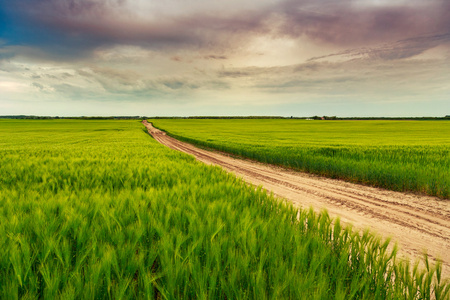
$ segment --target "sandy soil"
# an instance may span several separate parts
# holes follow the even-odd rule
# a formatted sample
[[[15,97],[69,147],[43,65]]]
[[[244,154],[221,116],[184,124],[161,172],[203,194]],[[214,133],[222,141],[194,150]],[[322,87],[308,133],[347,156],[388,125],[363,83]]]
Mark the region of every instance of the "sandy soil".
[[[432,197],[391,191],[354,184],[338,180],[324,178],[247,160],[236,159],[220,153],[207,151],[177,140],[168,136],[163,132],[153,127],[151,123],[143,121],[149,132],[158,142],[169,147],[192,155],[204,163],[218,165],[242,178],[247,182],[257,186],[261,185],[267,190],[299,207],[313,207],[316,212],[326,208],[332,218],[339,216],[342,222],[353,224],[354,228],[364,229],[368,228],[384,237],[390,237],[399,244],[400,256],[415,259],[421,256],[425,249],[432,260],[439,257],[443,262],[443,275],[450,279],[450,201]]]

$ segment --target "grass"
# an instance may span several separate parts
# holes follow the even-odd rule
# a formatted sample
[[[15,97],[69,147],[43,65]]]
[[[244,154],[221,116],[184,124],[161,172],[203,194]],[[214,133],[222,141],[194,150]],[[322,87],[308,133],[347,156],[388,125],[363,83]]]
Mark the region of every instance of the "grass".
[[[332,178],[337,178],[398,191],[416,192],[449,199],[450,195],[450,122],[446,121],[317,121],[295,120],[164,120],[152,120],[155,126],[166,131],[174,137],[194,144],[219,150],[260,161],[283,166]]]
[[[342,228],[337,220],[333,224],[325,211],[320,214],[283,204],[259,189],[252,188],[218,168],[203,165],[187,155],[170,150],[154,141],[137,121],[72,121],[68,120],[34,121],[0,120],[0,299],[175,299],[186,298],[215,299],[275,299],[284,298],[307,299],[447,299],[449,294],[450,283],[440,278],[441,268],[439,264],[420,270],[407,262],[397,261],[395,250],[388,250],[388,243],[368,232],[357,234],[350,227]]]

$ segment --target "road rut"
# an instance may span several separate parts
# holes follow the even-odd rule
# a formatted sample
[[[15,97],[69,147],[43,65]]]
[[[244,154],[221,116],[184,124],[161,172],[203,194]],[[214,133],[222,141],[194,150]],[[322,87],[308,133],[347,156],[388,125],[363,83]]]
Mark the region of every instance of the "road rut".
[[[233,158],[224,154],[200,149],[190,144],[179,141],[154,128],[151,123],[143,122],[155,140],[170,148],[190,154],[204,163],[218,165],[242,178],[248,183],[259,186],[292,203],[296,206],[306,208],[313,207],[316,212],[326,208],[331,217],[339,217],[343,223],[352,224],[355,228],[364,229],[368,228],[372,231],[384,237],[390,237],[399,244],[399,255],[415,259],[422,256],[425,249],[431,260],[441,259],[443,263],[443,276],[450,278],[450,201],[432,197],[391,191],[345,182],[340,180],[330,179],[247,160]]]

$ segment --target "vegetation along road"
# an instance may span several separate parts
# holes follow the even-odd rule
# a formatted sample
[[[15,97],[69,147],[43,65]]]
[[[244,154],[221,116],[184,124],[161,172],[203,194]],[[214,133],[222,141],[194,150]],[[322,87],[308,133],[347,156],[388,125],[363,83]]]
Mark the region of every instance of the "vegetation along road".
[[[448,234],[445,218],[446,208],[393,205],[386,201],[401,201],[395,196],[349,185],[302,176],[201,151],[169,138],[147,124],[155,139],[149,137],[147,128],[135,120],[0,120],[0,299],[413,299],[450,299],[450,283],[440,264],[426,264],[426,269],[402,260],[388,241],[367,231],[363,233],[332,219],[326,211],[319,213],[280,201],[260,187],[256,188],[218,166],[211,166],[198,161],[191,155],[165,147],[159,141],[178,149],[189,150],[205,161],[218,163],[254,182],[307,206],[315,201],[327,207],[333,214],[340,214],[332,203],[345,202],[349,210],[342,218],[358,225],[375,227],[381,219],[389,228],[405,230],[411,240],[425,242],[406,249],[430,248],[433,256],[442,255],[448,271],[448,261],[438,250],[444,248]],[[366,223],[361,213],[366,213],[374,223]],[[435,223],[428,224],[425,220],[432,218]]]
[[[450,247],[450,202],[433,197],[392,191],[360,185],[333,179],[324,178],[252,161],[233,158],[223,154],[200,149],[190,144],[182,142],[167,135],[163,132],[153,127],[151,123],[143,121],[149,132],[158,142],[169,147],[192,155],[204,163],[219,165],[241,177],[247,182],[258,186],[262,186],[276,195],[302,207],[313,207],[317,212],[326,208],[329,214],[333,217],[339,216],[341,221],[352,224],[358,228],[368,228],[372,231],[382,233],[384,237],[390,237],[399,244],[400,252],[402,256],[414,259],[422,256],[425,249],[431,259],[441,258],[443,262],[443,271],[447,278],[450,273],[450,255],[448,255]]]

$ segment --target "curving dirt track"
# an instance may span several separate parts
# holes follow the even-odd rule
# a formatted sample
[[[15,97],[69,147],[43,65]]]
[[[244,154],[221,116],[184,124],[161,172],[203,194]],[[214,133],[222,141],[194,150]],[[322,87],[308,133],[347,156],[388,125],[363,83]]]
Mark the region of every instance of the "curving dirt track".
[[[350,183],[338,180],[324,178],[247,160],[236,159],[220,153],[207,151],[177,140],[168,136],[163,132],[153,127],[151,123],[143,121],[149,132],[157,141],[169,147],[192,155],[204,163],[218,165],[242,178],[247,182],[256,185],[260,185],[277,196],[283,198],[297,206],[308,208],[312,206],[317,212],[326,208],[332,218],[338,216],[345,223],[351,223],[357,228],[364,229],[368,228],[372,231],[380,234],[384,237],[392,237],[393,241],[398,242],[400,255],[414,259],[422,256],[425,249],[432,260],[439,257],[443,262],[443,276],[450,279],[450,201],[432,197],[389,191]]]

